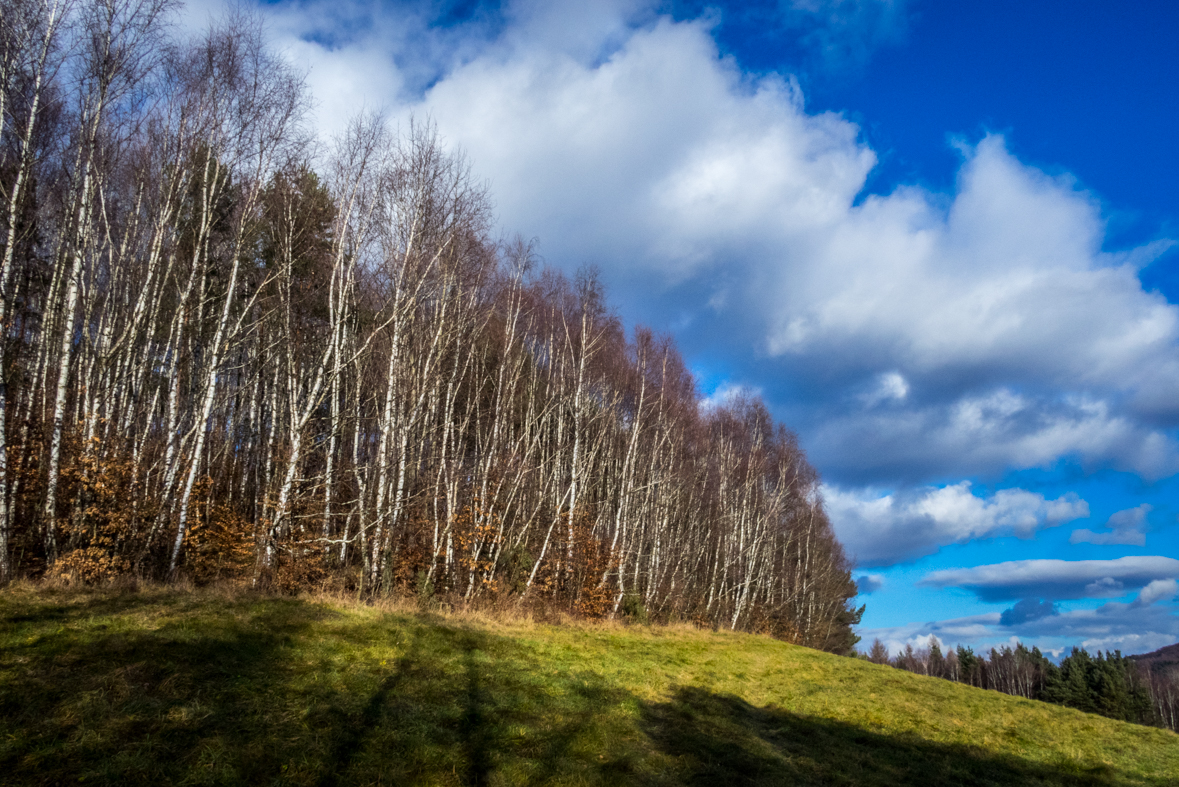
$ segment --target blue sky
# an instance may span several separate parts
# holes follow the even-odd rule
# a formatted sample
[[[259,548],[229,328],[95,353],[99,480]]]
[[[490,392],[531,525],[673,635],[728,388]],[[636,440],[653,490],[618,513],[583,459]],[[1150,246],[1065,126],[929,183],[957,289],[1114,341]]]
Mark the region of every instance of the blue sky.
[[[825,499],[838,535],[861,565],[865,640],[879,636],[894,648],[935,633],[945,643],[988,647],[1018,638],[1056,653],[1069,646],[1144,652],[1179,640],[1179,286],[1179,153],[1173,139],[1179,124],[1179,7],[1169,3],[804,0],[735,4],[676,1],[395,3],[307,0],[261,5],[276,44],[308,72],[319,129],[329,135],[361,108],[383,108],[395,122],[428,115],[489,183],[504,232],[536,237],[547,263],[569,270],[597,264],[624,319],[675,334],[707,397],[756,390],[799,438],[823,476]],[[204,0],[186,11],[191,25],[218,11],[219,0]]]

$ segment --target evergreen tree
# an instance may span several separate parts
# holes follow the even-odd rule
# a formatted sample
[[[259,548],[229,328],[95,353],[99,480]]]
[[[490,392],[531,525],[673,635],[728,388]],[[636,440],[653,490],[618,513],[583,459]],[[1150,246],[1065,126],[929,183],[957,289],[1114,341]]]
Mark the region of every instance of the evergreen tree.
[[[936,677],[945,677],[946,668],[945,659],[935,636],[931,634],[929,638],[929,665],[928,669],[929,675]]]
[[[959,681],[968,685],[981,686],[981,670],[980,659],[974,653],[972,648],[959,645],[956,650],[957,659],[959,663]]]

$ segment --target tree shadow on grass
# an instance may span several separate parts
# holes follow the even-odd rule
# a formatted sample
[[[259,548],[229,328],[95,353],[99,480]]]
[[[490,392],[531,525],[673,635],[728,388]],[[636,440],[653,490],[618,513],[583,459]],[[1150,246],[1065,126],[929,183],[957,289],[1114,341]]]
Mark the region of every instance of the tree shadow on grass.
[[[618,783],[605,777],[625,759],[638,756],[633,747],[644,740],[622,708],[631,695],[608,687],[591,673],[572,674],[542,663],[510,639],[419,620],[407,624],[414,636],[392,674],[370,701],[363,714],[342,714],[337,707],[329,712],[339,723],[323,725],[335,729],[338,743],[327,760],[320,786],[381,783],[398,784],[550,784],[575,778],[583,783]],[[622,745],[609,759],[602,754],[613,743]]]
[[[0,597],[0,619],[7,625],[32,624],[46,624],[50,622],[78,621],[89,617],[127,613],[148,609],[155,611],[165,608],[193,606],[193,600],[179,593],[155,594],[141,594],[133,591],[111,592],[90,595],[67,589],[47,590],[24,596],[14,594]]]
[[[1125,780],[1109,770],[1059,769],[970,747],[935,743],[912,736],[885,735],[829,719],[802,716],[774,708],[757,708],[736,697],[716,694],[697,687],[680,688],[670,702],[646,705],[643,724],[651,739],[677,762],[676,780],[684,784],[717,785],[1082,785],[1102,786],[1143,783],[1139,780]]]
[[[318,624],[335,613],[298,600],[252,598],[191,604],[171,600],[170,614],[159,618],[160,599],[128,596],[0,609],[0,628],[15,635],[0,638],[0,784],[311,784],[548,784],[579,774],[598,784],[620,758],[600,755],[614,741],[643,739],[621,707],[630,695],[607,687],[590,672],[554,671],[514,640],[454,627],[426,616],[347,621],[328,630]],[[127,617],[141,613],[157,617],[130,622]]]
[[[222,603],[198,618],[128,625],[124,615],[198,609],[187,602],[125,594],[71,603],[36,606],[0,620],[29,637],[0,651],[0,770],[9,784],[48,784],[88,782],[160,784],[177,781],[258,783],[270,780],[287,764],[279,751],[257,735],[266,698],[280,689],[284,651],[323,613],[283,599],[248,599]]]

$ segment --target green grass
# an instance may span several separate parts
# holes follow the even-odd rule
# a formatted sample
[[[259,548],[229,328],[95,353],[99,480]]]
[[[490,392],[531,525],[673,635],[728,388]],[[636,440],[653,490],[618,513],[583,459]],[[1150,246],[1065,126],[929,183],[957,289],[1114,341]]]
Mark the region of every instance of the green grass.
[[[534,784],[1159,785],[1179,783],[1179,735],[917,676],[748,635],[677,629],[542,625],[418,614],[319,601],[157,590],[134,593],[55,592],[26,586],[0,591],[0,784]]]

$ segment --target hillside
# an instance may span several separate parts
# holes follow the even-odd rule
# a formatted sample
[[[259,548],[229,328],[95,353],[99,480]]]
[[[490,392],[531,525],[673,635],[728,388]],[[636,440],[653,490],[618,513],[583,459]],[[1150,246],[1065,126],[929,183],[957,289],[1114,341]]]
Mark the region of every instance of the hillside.
[[[1154,669],[1171,667],[1179,664],[1179,642],[1147,653],[1128,657],[1141,665]]]
[[[332,602],[155,590],[134,594],[65,593],[17,587],[0,592],[0,770],[14,783],[385,783],[435,785],[490,783],[796,783],[1006,785],[1163,785],[1179,772],[1178,736],[797,647],[760,636],[685,629],[506,622]]]
[[[589,624],[548,625],[327,601],[160,590],[116,594],[37,591],[26,586],[0,591],[0,770],[15,784],[99,783],[286,784],[953,784],[1138,785],[1172,783],[1179,770],[1179,737],[1170,734],[810,650],[759,636],[676,627],[651,629]]]

